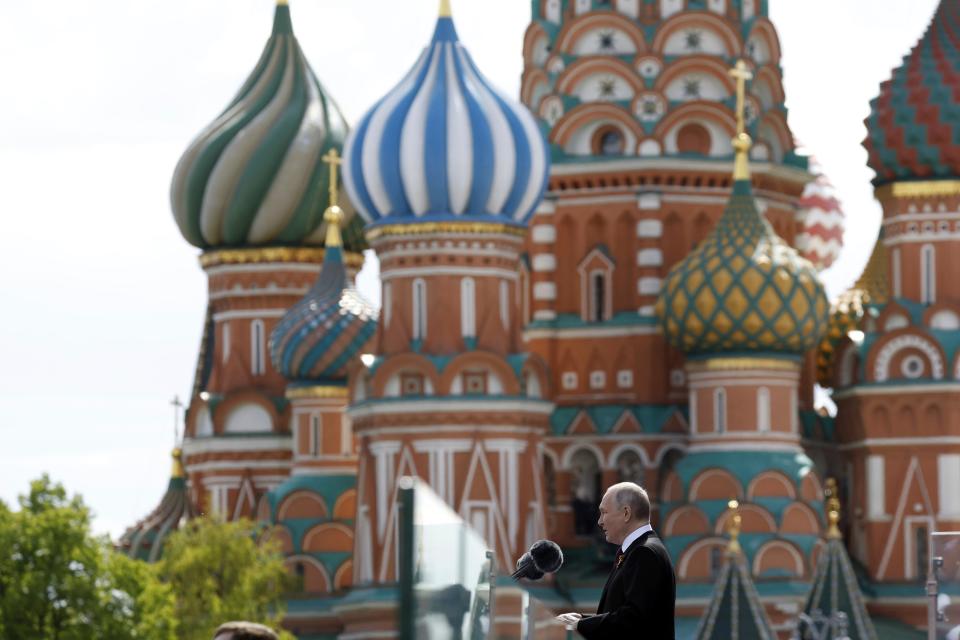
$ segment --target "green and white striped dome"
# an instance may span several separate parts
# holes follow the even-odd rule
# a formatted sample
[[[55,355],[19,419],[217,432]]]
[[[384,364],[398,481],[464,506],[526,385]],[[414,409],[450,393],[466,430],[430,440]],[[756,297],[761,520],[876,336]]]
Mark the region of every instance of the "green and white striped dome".
[[[172,210],[182,235],[192,244],[203,249],[273,245],[323,244],[323,216],[328,186],[328,172],[322,158],[331,147],[341,151],[348,127],[337,105],[329,98],[310,67],[293,32],[289,8],[284,1],[276,7],[272,34],[255,69],[226,110],[195,139],[181,158],[174,173],[171,190]]]

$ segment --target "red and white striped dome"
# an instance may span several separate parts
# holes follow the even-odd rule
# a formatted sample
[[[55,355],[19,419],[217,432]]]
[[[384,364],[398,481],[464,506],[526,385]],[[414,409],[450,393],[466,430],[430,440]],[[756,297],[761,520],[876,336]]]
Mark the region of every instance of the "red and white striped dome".
[[[845,217],[840,202],[836,197],[834,188],[816,161],[812,157],[810,163],[812,173],[816,176],[806,187],[799,203],[798,217],[801,222],[801,230],[796,239],[796,247],[804,258],[808,259],[819,272],[829,267],[839,255],[843,245],[844,221]]]

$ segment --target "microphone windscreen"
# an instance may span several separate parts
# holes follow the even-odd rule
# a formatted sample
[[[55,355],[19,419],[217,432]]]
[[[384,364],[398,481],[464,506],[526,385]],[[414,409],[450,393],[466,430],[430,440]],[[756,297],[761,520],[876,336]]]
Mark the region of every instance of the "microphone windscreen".
[[[529,553],[536,568],[544,573],[552,573],[557,571],[563,564],[563,556],[560,546],[549,540],[539,540],[531,546]]]
[[[538,569],[529,551],[521,556],[517,562],[517,570],[514,574],[514,578],[526,578],[532,580],[538,580],[543,577],[544,573]]]

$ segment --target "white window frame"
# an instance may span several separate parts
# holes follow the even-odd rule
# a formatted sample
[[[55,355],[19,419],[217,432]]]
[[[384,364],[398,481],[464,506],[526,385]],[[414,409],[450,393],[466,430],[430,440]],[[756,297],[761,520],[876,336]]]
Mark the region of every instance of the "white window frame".
[[[936,300],[936,254],[934,245],[930,244],[926,244],[921,247],[920,258],[921,262],[920,266],[921,280],[921,302],[925,304],[933,304]]]
[[[468,276],[461,279],[460,286],[461,310],[461,335],[465,338],[476,338],[476,284],[474,279]]]
[[[714,404],[713,408],[714,418],[714,431],[718,433],[725,433],[727,430],[727,396],[725,388],[718,388],[714,390]]]
[[[418,340],[426,339],[427,329],[427,286],[425,281],[421,278],[417,278],[413,281],[412,288],[412,292],[413,304],[412,308],[413,318],[413,339]]]
[[[757,431],[765,433],[771,431],[771,402],[770,391],[768,387],[759,387],[757,394]]]
[[[253,319],[250,327],[251,343],[251,371],[253,375],[263,375],[266,369],[265,362],[265,329],[263,319]]]

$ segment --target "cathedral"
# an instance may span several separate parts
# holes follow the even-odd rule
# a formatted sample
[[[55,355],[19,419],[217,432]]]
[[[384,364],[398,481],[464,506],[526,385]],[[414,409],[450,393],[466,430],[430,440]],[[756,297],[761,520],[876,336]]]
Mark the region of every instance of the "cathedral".
[[[502,573],[535,541],[549,537],[564,548],[566,565],[536,596],[559,609],[594,610],[613,554],[597,531],[597,506],[605,486],[629,479],[650,491],[653,524],[667,546],[677,572],[678,638],[791,638],[807,625],[843,625],[844,633],[795,637],[904,638],[927,623],[928,534],[960,528],[960,286],[948,274],[960,272],[960,69],[960,0],[942,0],[928,29],[871,102],[865,145],[884,219],[872,255],[857,283],[831,304],[818,275],[841,251],[845,218],[826,177],[797,147],[785,105],[778,37],[765,0],[531,0],[531,22],[516,50],[524,60],[520,96],[505,95],[478,67],[459,37],[447,0],[442,1],[433,36],[403,78],[356,122],[349,124],[300,48],[287,1],[280,0],[263,54],[231,103],[189,145],[172,175],[172,217],[208,277],[208,301],[182,444],[161,506],[123,535],[121,547],[146,561],[158,558],[165,537],[183,518],[206,514],[259,521],[263,534],[278,541],[303,593],[291,599],[285,625],[300,638],[381,638],[396,616],[398,481],[416,475],[485,541]],[[375,310],[353,285],[369,248],[380,262],[382,306]],[[836,416],[814,407],[815,385],[831,390]]]

